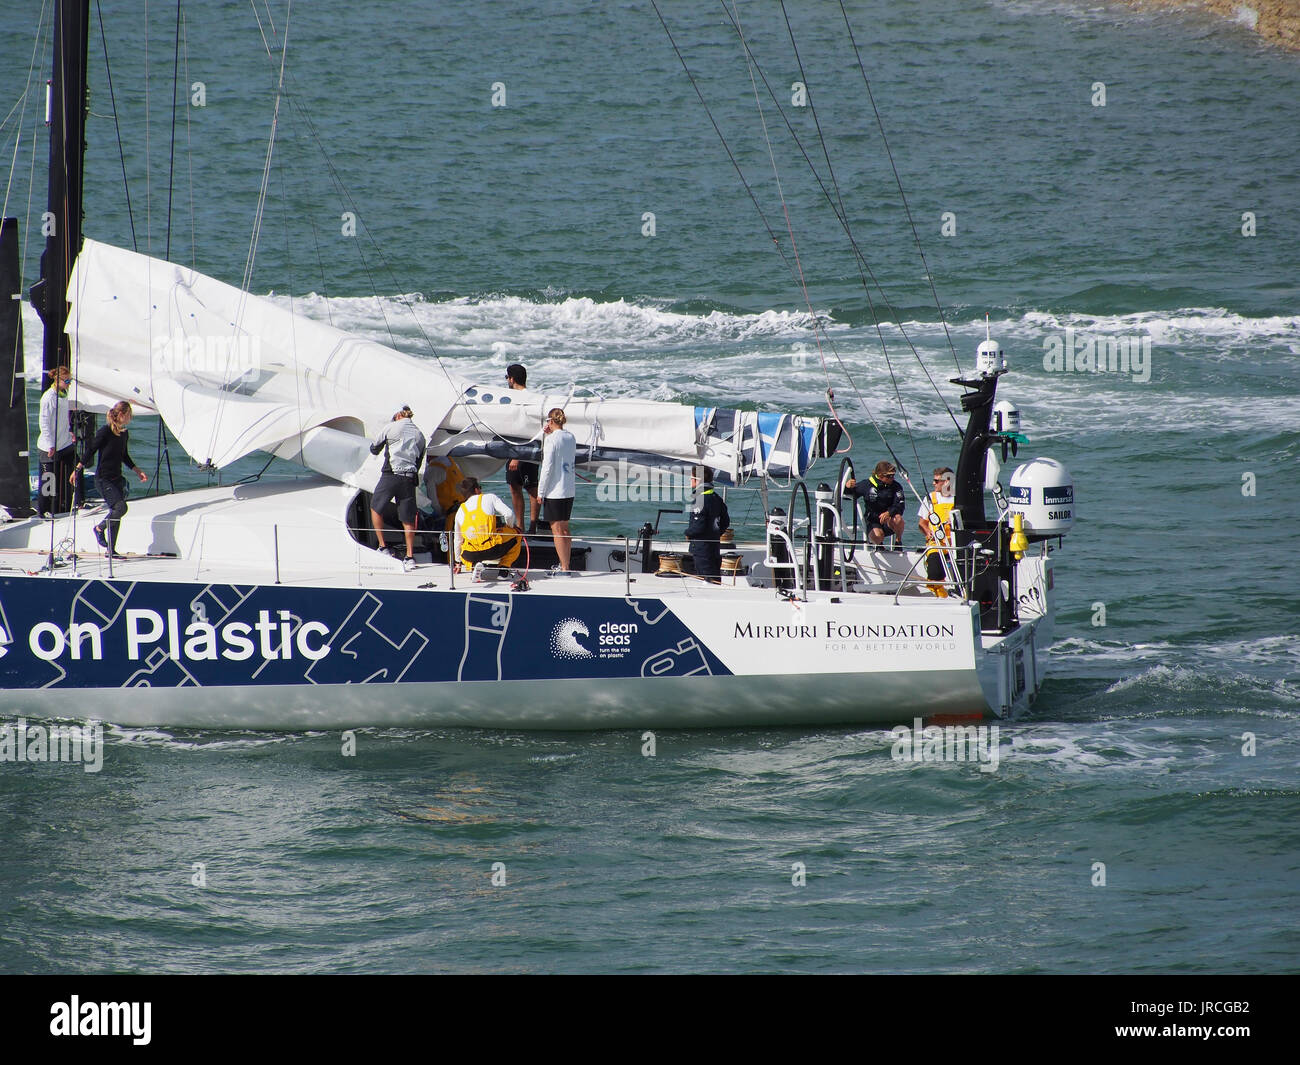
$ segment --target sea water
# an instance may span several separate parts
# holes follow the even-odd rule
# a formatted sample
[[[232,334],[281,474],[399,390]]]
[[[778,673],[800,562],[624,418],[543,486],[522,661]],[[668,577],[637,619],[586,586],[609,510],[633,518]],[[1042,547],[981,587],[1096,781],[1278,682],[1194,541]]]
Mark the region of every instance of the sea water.
[[[661,3],[666,21],[759,206],[752,203],[652,8],[639,2],[356,5],[320,0],[255,21],[247,8],[187,11],[179,69],[173,69],[175,11],[108,19],[107,41],[123,154],[97,37],[92,43],[86,235],[187,263],[318,318],[492,383],[516,360],[546,389],[823,413],[831,386],[861,473],[892,452],[922,491],[930,468],[957,461],[956,387],[988,325],[1012,366],[999,391],[1023,412],[1026,457],[1048,454],[1072,470],[1078,517],[1056,560],[1057,636],[1047,684],[1028,717],[999,724],[996,761],[901,758],[889,729],[837,728],[548,734],[462,730],[358,730],[353,736],[104,729],[101,770],[54,760],[0,763],[0,971],[49,972],[685,971],[1272,972],[1295,970],[1300,859],[1300,651],[1292,572],[1298,502],[1300,303],[1300,57],[1267,47],[1242,27],[1205,16],[1066,3],[849,4],[850,20],[892,153],[892,165],[836,4],[791,11],[801,68],[775,5],[739,4],[740,27],[763,74],[753,71],[723,11]],[[5,210],[23,219],[29,273],[40,251],[42,141],[30,207],[27,182],[49,56],[42,42]],[[599,497],[594,482],[581,489],[573,525],[578,536],[629,534],[671,500]],[[23,92],[35,29],[5,20],[4,110]],[[289,45],[261,236],[249,255],[285,39]],[[732,519],[754,533],[763,513],[756,495],[732,493]],[[154,422],[132,427],[136,461],[155,471]],[[839,201],[873,277],[870,300],[837,213]],[[88,698],[75,715],[112,717],[113,702]],[[177,485],[207,478],[172,454]],[[25,307],[29,347],[40,333]]]

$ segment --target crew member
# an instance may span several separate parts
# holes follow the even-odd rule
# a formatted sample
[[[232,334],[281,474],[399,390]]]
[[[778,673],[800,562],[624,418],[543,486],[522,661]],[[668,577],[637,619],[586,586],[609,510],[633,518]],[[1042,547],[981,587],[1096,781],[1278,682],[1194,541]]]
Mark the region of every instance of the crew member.
[[[550,525],[561,572],[570,570],[571,538],[569,525],[576,489],[576,440],[572,433],[564,429],[567,420],[564,411],[557,407],[549,412],[544,429],[545,437],[542,466],[539,477],[538,494],[542,501],[542,517]]]
[[[722,534],[730,527],[730,516],[725,502],[713,489],[713,469],[704,466],[693,471],[691,481],[694,497],[694,503],[685,535],[690,542],[690,550],[696,575],[713,583],[721,583],[720,576],[721,557],[720,542]]]
[[[933,489],[928,495],[929,510],[920,517],[919,526],[930,548],[952,546],[951,513],[955,504],[953,493],[953,471],[945,466],[933,470],[932,481]],[[947,578],[941,551],[931,549],[927,551],[926,561],[927,575],[931,581],[927,586],[937,597],[946,598],[948,593],[943,583]]]
[[[507,465],[506,482],[510,488],[512,504],[516,513],[522,518],[523,512],[523,492],[528,491],[531,517],[527,530],[529,534],[535,534],[540,503],[537,492],[539,469],[539,464],[513,459]],[[507,367],[507,377],[508,387],[512,390],[526,390],[527,372],[523,365],[516,363]]]
[[[114,559],[123,558],[115,551],[121,521],[128,509],[126,502],[126,483],[122,473],[123,464],[133,470],[142,483],[148,480],[147,474],[135,465],[128,453],[129,435],[128,427],[133,417],[133,412],[129,401],[120,401],[108,411],[105,425],[99,429],[79,463],[71,474],[70,481],[75,487],[80,481],[80,474],[97,453],[96,483],[109,509],[107,517],[92,529],[96,540]]]
[[[409,571],[415,567],[414,541],[417,524],[416,490],[419,468],[427,445],[424,435],[413,422],[411,407],[403,406],[370,445],[370,453],[377,456],[382,449],[385,456],[381,476],[372,495],[371,517],[381,551],[385,542],[385,527],[381,511],[391,503],[396,503],[398,519],[404,530],[406,550],[403,565]]]
[[[466,477],[454,459],[449,456],[428,454],[425,468],[424,479],[426,493],[436,508],[435,518],[444,520],[443,528],[449,530],[453,528],[455,510],[465,500],[458,487]]]
[[[519,556],[522,546],[514,512],[495,494],[482,492],[480,484],[476,478],[468,477],[463,479],[458,487],[465,500],[456,511],[455,521],[456,553],[461,569],[468,569],[480,562],[494,562],[502,566],[511,566]]]
[[[52,382],[42,396],[39,411],[39,434],[38,438],[39,466],[38,514],[43,518],[67,510],[67,490],[64,486],[66,478],[71,483],[70,475],[76,463],[75,437],[70,428],[70,405],[66,397],[71,380],[70,371],[65,367],[58,367],[48,372]],[[76,479],[73,505],[78,508],[84,503],[84,485]]]
[[[901,548],[904,528],[903,516],[905,501],[903,490],[895,481],[896,467],[886,460],[878,463],[867,483],[860,486],[856,479],[850,479],[844,484],[848,494],[864,498],[869,541],[873,544],[880,545],[887,534],[893,534],[896,546]]]

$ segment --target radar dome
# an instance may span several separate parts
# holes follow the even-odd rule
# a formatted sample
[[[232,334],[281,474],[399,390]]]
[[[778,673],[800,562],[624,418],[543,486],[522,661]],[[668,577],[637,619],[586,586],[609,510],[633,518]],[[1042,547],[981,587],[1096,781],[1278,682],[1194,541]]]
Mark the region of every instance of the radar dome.
[[[1072,527],[1074,516],[1073,480],[1067,468],[1056,460],[1039,457],[1019,465],[1011,476],[1008,497],[1011,512],[1023,515],[1025,532],[1040,538],[1063,534]]]

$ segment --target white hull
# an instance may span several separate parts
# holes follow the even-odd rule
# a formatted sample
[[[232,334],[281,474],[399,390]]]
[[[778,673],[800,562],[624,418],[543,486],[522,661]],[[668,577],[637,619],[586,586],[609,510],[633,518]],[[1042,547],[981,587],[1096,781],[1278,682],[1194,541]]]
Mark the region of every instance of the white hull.
[[[432,563],[406,574],[396,562],[354,542],[338,519],[353,493],[315,480],[301,483],[205,490],[135,501],[122,528],[121,550],[175,552],[176,558],[138,555],[116,564],[111,578],[101,551],[88,550],[94,515],[76,521],[77,564],[37,574],[51,527],[33,520],[0,529],[0,546],[10,570],[0,574],[0,666],[7,711],[32,717],[100,719],[130,726],[303,730],[385,726],[460,726],[539,729],[653,728],[892,723],[921,717],[1007,715],[1025,706],[1039,688],[1050,625],[1050,608],[1000,639],[981,635],[975,606],[958,599],[887,591],[810,591],[802,603],[779,598],[772,588],[608,571],[606,554],[592,553],[596,571],[565,577],[534,572],[530,590],[513,593],[506,582],[477,582]],[[905,553],[880,552],[869,559],[883,578],[912,564]],[[71,517],[55,522],[56,538],[72,536]]]

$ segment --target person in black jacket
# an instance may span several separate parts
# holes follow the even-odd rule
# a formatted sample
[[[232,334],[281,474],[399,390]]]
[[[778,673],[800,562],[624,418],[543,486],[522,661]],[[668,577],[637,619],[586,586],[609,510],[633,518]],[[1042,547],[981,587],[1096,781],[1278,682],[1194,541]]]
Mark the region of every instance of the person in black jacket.
[[[861,485],[853,478],[844,483],[847,493],[864,499],[868,534],[871,544],[881,544],[887,535],[892,534],[896,541],[895,546],[901,547],[904,527],[903,515],[905,502],[904,490],[895,481],[896,467],[888,461],[882,461],[877,464],[867,483]]]
[[[109,410],[105,425],[99,429],[70,478],[72,484],[76,485],[82,471],[98,453],[95,481],[110,511],[105,520],[93,528],[96,540],[113,558],[120,558],[116,551],[117,536],[121,519],[127,511],[126,497],[126,483],[122,473],[123,464],[133,470],[142,483],[148,481],[147,474],[135,465],[128,453],[129,433],[127,427],[134,416],[129,402],[120,401]]]
[[[713,470],[704,466],[692,473],[692,484],[695,500],[685,535],[690,542],[690,550],[696,575],[713,583],[720,583],[721,561],[720,537],[731,526],[727,505],[713,490]]]

